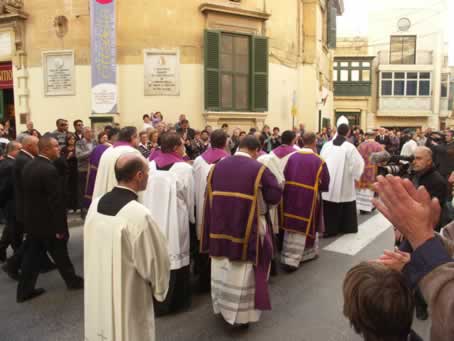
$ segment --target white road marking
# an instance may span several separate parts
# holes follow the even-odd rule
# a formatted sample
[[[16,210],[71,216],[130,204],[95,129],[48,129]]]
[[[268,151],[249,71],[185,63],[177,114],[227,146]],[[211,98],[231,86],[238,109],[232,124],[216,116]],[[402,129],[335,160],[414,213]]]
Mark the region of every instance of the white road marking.
[[[354,234],[347,234],[340,237],[336,240],[325,247],[324,250],[340,253],[353,256],[355,255],[368,245],[385,231],[393,225],[381,214],[377,214],[358,226],[358,233]]]

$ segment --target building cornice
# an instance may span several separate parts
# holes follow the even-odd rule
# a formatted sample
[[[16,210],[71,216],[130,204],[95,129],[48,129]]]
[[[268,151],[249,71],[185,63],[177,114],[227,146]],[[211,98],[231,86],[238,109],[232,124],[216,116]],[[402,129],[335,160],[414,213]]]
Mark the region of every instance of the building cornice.
[[[263,21],[265,21],[269,19],[271,15],[270,13],[242,8],[237,6],[230,6],[212,3],[207,3],[200,4],[199,10],[204,14],[212,12],[217,13],[232,15]]]

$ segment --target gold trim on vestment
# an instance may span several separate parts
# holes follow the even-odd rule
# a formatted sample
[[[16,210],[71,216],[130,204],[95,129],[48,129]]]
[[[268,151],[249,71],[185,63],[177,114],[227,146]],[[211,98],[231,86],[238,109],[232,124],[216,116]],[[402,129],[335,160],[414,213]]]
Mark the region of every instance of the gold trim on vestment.
[[[231,236],[223,234],[216,234],[210,233],[210,238],[217,239],[226,239],[231,241],[232,242],[242,244],[244,243],[244,239],[242,238],[238,238]]]
[[[206,253],[210,251],[208,250],[203,250],[204,233],[205,229],[205,214],[207,202],[209,206],[210,204],[210,210],[212,206],[212,184],[211,184],[214,171],[216,165],[211,168],[207,177],[207,185],[205,193],[205,197],[203,210],[202,221],[199,250],[202,253]]]
[[[247,248],[250,236],[251,235],[254,216],[256,213],[258,197],[258,193],[260,184],[263,174],[267,167],[264,164],[259,170],[254,185],[254,199],[252,203],[248,220],[243,248],[243,253],[242,257],[244,261],[247,260]],[[259,238],[258,229],[257,230],[257,238]],[[258,220],[257,222],[257,227],[258,225]]]
[[[218,191],[214,191],[213,193],[212,191],[212,196],[234,197],[237,198],[251,200],[251,201],[254,200],[254,196],[252,195],[247,195],[242,193],[236,192],[230,192]]]
[[[318,191],[320,183],[320,176],[324,166],[325,162],[319,156],[314,153],[304,152],[299,152],[300,154],[307,155],[316,155],[320,159],[321,163],[317,172],[315,180],[315,186],[312,186],[292,181],[286,181],[286,185],[291,185],[307,189],[314,191],[314,194],[311,206],[310,214],[309,218],[296,215],[284,212],[283,201],[282,202],[281,214],[282,218],[282,228],[283,230],[299,234],[302,234],[306,236],[313,237],[310,233],[311,224],[312,224],[314,216],[314,211],[315,205],[317,201]],[[307,223],[306,232],[297,231],[290,228],[284,226],[285,217],[298,220],[303,221]]]
[[[310,222],[310,218],[306,218],[306,217],[296,215],[288,213],[284,213],[284,217],[285,217],[297,220],[308,222]]]
[[[288,185],[300,187],[310,190],[314,191],[316,189],[314,188],[316,187],[312,186],[298,182],[292,181],[286,181],[285,184]]]

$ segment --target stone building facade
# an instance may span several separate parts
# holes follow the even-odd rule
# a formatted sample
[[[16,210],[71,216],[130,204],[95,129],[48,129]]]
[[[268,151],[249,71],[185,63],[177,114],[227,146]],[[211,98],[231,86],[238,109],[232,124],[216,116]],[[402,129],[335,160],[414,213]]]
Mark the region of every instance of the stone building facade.
[[[332,68],[332,44],[336,34],[335,17],[343,13],[343,0],[291,0],[285,1],[263,0],[184,0],[149,1],[145,0],[116,0],[116,30],[118,105],[118,114],[108,115],[92,112],[91,99],[90,0],[43,0],[23,1],[1,0],[0,32],[11,32],[9,38],[13,43],[10,50],[0,51],[0,59],[12,63],[14,109],[10,116],[15,116],[18,131],[23,130],[26,121],[32,120],[36,128],[42,131],[54,129],[56,118],[63,117],[71,121],[79,118],[85,121],[113,120],[123,125],[131,124],[141,126],[143,114],[161,110],[166,121],[175,122],[179,114],[186,114],[195,128],[200,128],[207,124],[218,126],[225,122],[235,126],[247,127],[268,125],[290,128],[292,123],[292,107],[297,107],[295,123],[303,122],[311,129],[318,129],[322,121],[333,121]],[[228,45],[230,41],[247,44],[241,65],[245,74],[234,73],[233,95],[223,90],[231,86],[232,78],[228,79],[227,72],[219,71],[219,86],[227,84],[219,93],[224,104],[214,109],[207,104],[212,93],[207,92],[207,32],[218,32]],[[178,57],[178,94],[170,96],[146,94],[146,51],[174,51]],[[71,91],[57,95],[47,92],[48,71],[44,56],[66,54],[73,55],[74,64],[69,73],[72,83]],[[264,84],[254,83],[253,76],[254,58],[252,43],[257,37],[265,38],[266,76]],[[260,92],[265,95],[260,109],[256,104]],[[245,105],[228,105],[232,101]],[[230,58],[242,58],[238,53]],[[219,60],[225,56],[220,52]]]

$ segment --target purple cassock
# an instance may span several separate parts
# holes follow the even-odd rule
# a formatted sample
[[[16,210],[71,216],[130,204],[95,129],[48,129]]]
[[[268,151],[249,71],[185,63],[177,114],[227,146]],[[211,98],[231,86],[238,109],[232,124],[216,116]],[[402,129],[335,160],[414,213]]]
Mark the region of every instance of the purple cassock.
[[[160,148],[156,148],[150,155],[149,157],[149,161],[153,161],[154,160],[162,153]]]
[[[84,207],[88,209],[91,203],[97,174],[98,168],[102,154],[111,146],[104,144],[102,144],[95,147],[95,148],[91,153],[89,158],[89,162],[87,179],[84,194]]]
[[[201,252],[208,252],[211,257],[225,257],[232,261],[248,261],[254,263],[256,289],[255,302],[255,308],[261,310],[267,310],[271,309],[268,290],[267,277],[273,251],[270,227],[268,228],[263,243],[259,242],[258,222],[259,214],[258,205],[259,191],[261,191],[265,204],[274,205],[281,201],[282,191],[275,177],[266,167],[255,160],[244,156],[236,155],[221,160],[212,168],[209,174],[207,184],[205,212],[201,241]]]
[[[207,164],[212,164],[216,163],[221,159],[230,156],[228,152],[223,149],[214,148],[210,147],[201,155]]]
[[[297,151],[293,146],[285,145],[280,145],[280,146],[276,148],[271,152],[273,153],[280,159],[281,159],[292,153]]]
[[[380,152],[384,150],[384,146],[375,141],[367,140],[359,145],[358,150],[360,154],[363,158],[365,163],[364,171],[360,179],[356,184],[356,188],[367,189],[372,189],[372,186],[376,181],[378,167],[370,161],[370,157],[372,153]]]
[[[299,151],[290,157],[284,171],[284,175],[286,180],[282,204],[280,211],[280,225],[283,230],[293,233],[305,234],[309,244],[307,247],[311,247],[310,241],[315,241],[320,214],[319,193],[328,191],[330,179],[329,172],[326,163],[316,154],[311,152]]]

